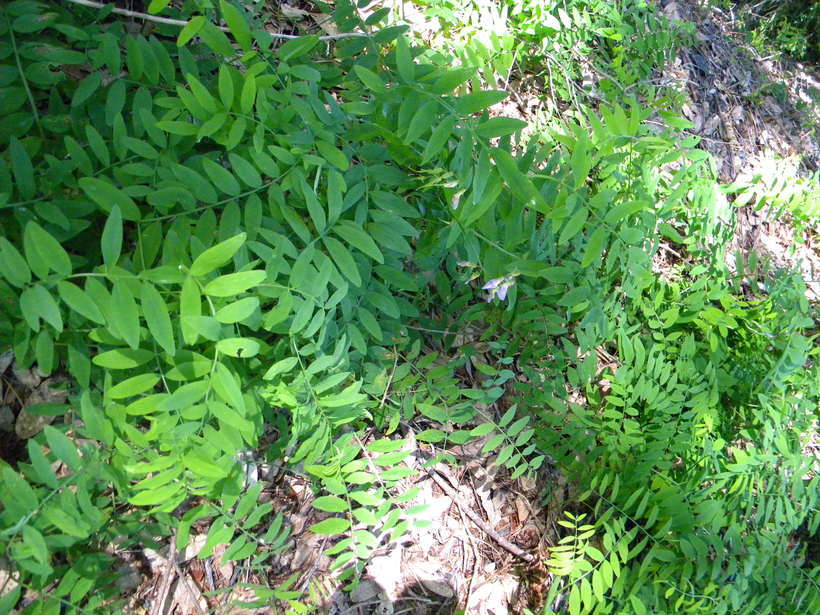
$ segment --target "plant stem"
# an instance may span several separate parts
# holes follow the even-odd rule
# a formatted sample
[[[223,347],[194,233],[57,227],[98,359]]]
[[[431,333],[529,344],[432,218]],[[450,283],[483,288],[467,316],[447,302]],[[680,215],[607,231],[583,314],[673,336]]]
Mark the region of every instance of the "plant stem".
[[[28,83],[25,73],[21,64],[13,28],[9,20],[8,16],[6,16],[7,25],[18,71],[19,73],[31,107],[40,136],[43,137],[44,135],[39,115],[33,95]]]

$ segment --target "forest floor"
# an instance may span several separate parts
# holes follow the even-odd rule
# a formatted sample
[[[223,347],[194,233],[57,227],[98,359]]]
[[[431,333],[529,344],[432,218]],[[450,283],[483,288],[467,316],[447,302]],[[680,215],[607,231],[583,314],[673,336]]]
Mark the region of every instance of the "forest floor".
[[[541,605],[551,577],[540,562],[557,539],[555,521],[574,492],[561,475],[544,468],[538,477],[513,479],[492,463],[492,456],[479,454],[485,441],[478,439],[454,451],[461,464],[454,470],[437,466],[414,485],[422,490],[407,506],[426,505],[427,528],[411,528],[402,540],[372,559],[366,577],[352,593],[341,592],[330,567],[328,538],[306,530],[321,514],[311,507],[311,486],[296,473],[265,468],[261,463],[250,469],[261,479],[270,481],[263,494],[284,516],[293,537],[263,580],[220,558],[220,549],[203,561],[195,557],[209,529],[195,526],[186,552],[173,552],[169,547],[122,554],[121,587],[131,594],[130,614],[269,613],[270,609],[243,608],[240,601],[253,599],[249,585],[281,586],[291,579],[290,589],[306,592],[332,615],[468,613],[478,615],[500,615]],[[762,58],[740,39],[733,18],[717,9],[704,9],[692,0],[665,2],[664,12],[671,18],[689,21],[696,26],[696,44],[682,52],[656,78],[665,86],[678,87],[688,94],[683,110],[703,148],[714,157],[721,182],[728,185],[762,173],[804,176],[820,170],[820,112],[817,105],[820,83],[817,71],[786,60]],[[736,216],[736,232],[732,246],[747,259],[752,251],[778,268],[800,269],[808,285],[809,300],[820,301],[820,236],[816,225],[795,230],[786,218],[775,219],[749,205],[735,209],[727,205],[727,216]],[[13,432],[5,452],[23,448],[30,427],[25,405],[52,400],[36,373],[18,372],[0,356],[0,429]],[[500,111],[529,121],[539,105],[531,87],[521,83],[521,91]],[[310,13],[310,8],[281,4],[282,23],[317,26],[332,34],[332,25]],[[684,263],[687,256],[666,251],[661,267]],[[411,11],[406,14],[420,32],[431,25]],[[406,463],[423,463],[424,452],[419,446]],[[815,442],[810,454],[820,455],[820,444]],[[292,26],[271,25],[292,33]]]

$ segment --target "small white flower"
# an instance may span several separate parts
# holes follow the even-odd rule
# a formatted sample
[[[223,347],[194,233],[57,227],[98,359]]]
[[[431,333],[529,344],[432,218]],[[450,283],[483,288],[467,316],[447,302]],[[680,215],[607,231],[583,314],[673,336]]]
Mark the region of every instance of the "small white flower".
[[[481,289],[489,291],[486,297],[487,302],[494,300],[493,298],[497,297],[502,301],[506,300],[508,289],[515,283],[516,273],[502,278],[490,279]]]

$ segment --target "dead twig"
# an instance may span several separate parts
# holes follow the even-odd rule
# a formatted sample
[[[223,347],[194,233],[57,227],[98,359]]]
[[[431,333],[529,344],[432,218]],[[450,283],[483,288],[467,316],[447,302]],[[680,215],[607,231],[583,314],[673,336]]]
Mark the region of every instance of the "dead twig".
[[[461,499],[457,491],[435,470],[428,468],[427,472],[434,481],[457,505],[476,526],[489,536],[500,546],[514,555],[527,562],[532,562],[535,558],[533,555],[526,552],[500,535],[477,515],[473,510],[466,506],[463,506]]]
[[[467,541],[471,549],[473,560],[472,572],[469,579],[464,604],[465,612],[469,612],[470,606],[470,601],[474,579],[476,578],[479,561],[478,558],[478,552],[473,537],[468,528],[465,520],[466,512],[459,501],[454,498],[452,499],[456,504],[462,523],[464,527],[464,531],[467,537]],[[463,564],[463,568],[466,570],[466,564]],[[465,548],[462,541],[462,549]]]
[[[207,615],[199,601],[203,599],[203,594],[194,584],[188,573],[182,570],[178,562],[174,562],[174,566],[179,578],[179,583],[183,584],[185,589],[192,601],[197,611],[201,615]]]
[[[311,580],[319,567],[320,562],[326,548],[329,536],[325,536],[320,546],[319,551],[310,569],[297,585],[297,590],[304,592],[307,588]]]
[[[161,578],[160,588],[157,595],[151,610],[151,615],[162,615],[171,585],[173,574],[177,569],[176,563],[177,551],[176,546],[177,530],[175,529],[170,541],[168,549],[168,554],[166,562],[166,567]]]
[[[162,24],[183,27],[189,24],[189,21],[158,16],[120,8],[115,6],[110,12],[124,16]],[[367,37],[370,35],[363,33],[340,33],[340,34],[320,36],[318,40],[325,41],[347,38],[356,38]],[[68,2],[91,8],[102,9],[107,7],[108,5],[90,0],[67,0]],[[297,35],[290,35],[267,32],[272,38],[283,39],[298,39],[304,37]],[[227,32],[231,31],[227,27],[215,25],[218,29]]]

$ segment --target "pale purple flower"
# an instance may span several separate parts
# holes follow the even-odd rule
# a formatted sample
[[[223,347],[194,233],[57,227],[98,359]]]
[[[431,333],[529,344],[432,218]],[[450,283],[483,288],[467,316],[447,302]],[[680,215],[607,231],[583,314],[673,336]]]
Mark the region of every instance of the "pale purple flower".
[[[508,289],[515,283],[516,273],[502,278],[490,279],[481,289],[489,291],[486,297],[487,302],[494,300],[493,298],[497,297],[502,301],[506,300]]]

